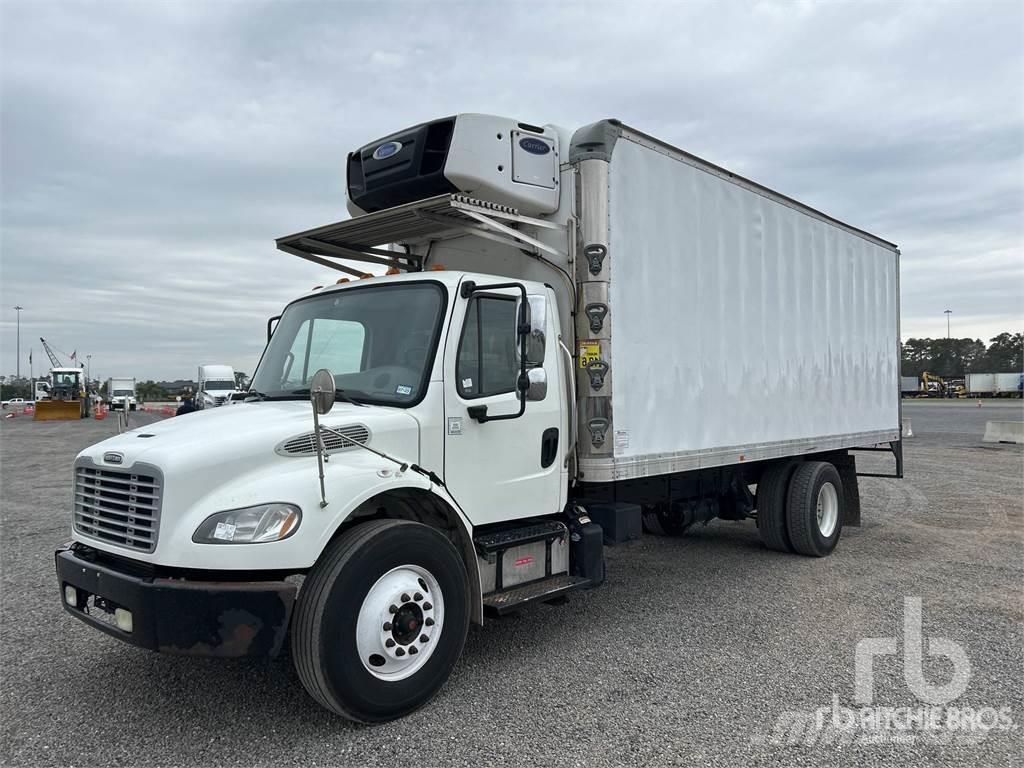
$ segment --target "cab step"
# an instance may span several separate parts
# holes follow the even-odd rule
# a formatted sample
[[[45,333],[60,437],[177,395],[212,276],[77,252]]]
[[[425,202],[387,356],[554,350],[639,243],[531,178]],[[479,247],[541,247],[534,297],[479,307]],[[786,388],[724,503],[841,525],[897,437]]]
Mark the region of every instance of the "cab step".
[[[529,604],[549,601],[563,596],[571,592],[585,587],[591,584],[591,580],[586,578],[562,574],[483,596],[484,611],[491,615],[502,615],[522,608]]]
[[[564,537],[567,532],[566,525],[553,521],[537,521],[536,523],[514,528],[489,532],[475,536],[474,541],[477,551],[481,554],[488,554],[539,541],[548,541]]]

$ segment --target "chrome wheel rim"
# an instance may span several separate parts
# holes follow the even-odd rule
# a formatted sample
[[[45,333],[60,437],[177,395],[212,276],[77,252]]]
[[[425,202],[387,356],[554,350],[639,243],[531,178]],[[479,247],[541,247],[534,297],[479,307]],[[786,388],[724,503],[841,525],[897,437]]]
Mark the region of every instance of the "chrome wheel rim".
[[[361,662],[369,673],[381,680],[392,681],[402,680],[416,673],[428,660],[437,644],[443,627],[444,615],[443,597],[438,581],[428,570],[416,565],[404,565],[392,569],[380,577],[371,588],[364,599],[358,615],[356,630],[356,645]]]
[[[833,534],[837,526],[839,505],[837,492],[835,487],[831,482],[826,482],[819,489],[816,508],[816,515],[819,532],[826,538]]]

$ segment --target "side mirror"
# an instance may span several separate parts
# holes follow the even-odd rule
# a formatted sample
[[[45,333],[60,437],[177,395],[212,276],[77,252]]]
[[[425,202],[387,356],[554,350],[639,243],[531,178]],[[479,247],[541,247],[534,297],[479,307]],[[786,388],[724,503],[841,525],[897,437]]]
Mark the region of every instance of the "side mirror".
[[[312,378],[310,389],[310,399],[316,414],[325,415],[331,410],[335,401],[335,394],[336,386],[333,374],[328,369],[319,369]]]
[[[528,370],[528,377],[529,385],[526,394],[527,400],[534,401],[540,401],[545,399],[547,392],[547,378],[545,368],[538,367]]]

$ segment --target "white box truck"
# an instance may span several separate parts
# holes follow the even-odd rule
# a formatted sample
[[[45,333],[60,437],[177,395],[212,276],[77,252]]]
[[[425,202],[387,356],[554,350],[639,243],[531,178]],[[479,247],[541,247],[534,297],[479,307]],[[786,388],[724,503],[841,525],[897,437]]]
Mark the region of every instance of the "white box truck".
[[[916,396],[920,390],[920,385],[919,378],[915,376],[901,376],[901,394],[904,396]]]
[[[197,383],[194,404],[197,409],[213,408],[231,403],[233,396],[239,393],[236,383],[235,374],[231,366],[219,364],[207,364],[198,366]]]
[[[606,579],[602,548],[640,533],[673,536],[717,518],[756,526],[765,548],[815,557],[831,553],[844,526],[861,521],[854,450],[890,450],[901,477],[898,251],[894,245],[615,121],[605,120],[574,131],[469,113],[420,125],[368,143],[347,157],[350,219],[280,238],[277,248],[345,275],[294,300],[268,322],[268,342],[244,403],[129,431],[84,450],[74,463],[73,541],[55,553],[64,608],[94,628],[141,647],[165,652],[233,656],[277,653],[287,633],[299,679],[315,700],[337,714],[368,723],[396,718],[425,703],[445,681],[462,650],[469,623],[599,585]]]
[[[133,411],[137,409],[136,388],[136,379],[127,377],[112,377],[107,381],[106,392],[106,400],[111,410],[128,410]]]

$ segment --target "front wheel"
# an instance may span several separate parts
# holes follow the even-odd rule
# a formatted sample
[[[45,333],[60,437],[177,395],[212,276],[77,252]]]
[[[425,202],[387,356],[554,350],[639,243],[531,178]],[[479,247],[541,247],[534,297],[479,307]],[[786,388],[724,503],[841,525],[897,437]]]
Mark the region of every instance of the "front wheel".
[[[469,621],[469,590],[465,567],[454,545],[439,531],[423,524],[405,521],[379,520],[359,525],[344,533],[327,548],[307,578],[300,592],[292,629],[293,660],[304,688],[323,706],[350,719],[362,722],[381,722],[403,716],[427,702],[447,680],[464,647]]]

